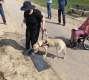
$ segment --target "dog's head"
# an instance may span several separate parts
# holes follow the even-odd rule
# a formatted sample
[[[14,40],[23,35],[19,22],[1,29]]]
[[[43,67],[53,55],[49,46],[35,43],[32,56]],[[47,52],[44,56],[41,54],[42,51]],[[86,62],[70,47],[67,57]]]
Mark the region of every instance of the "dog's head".
[[[47,39],[41,39],[43,40],[39,40],[38,43],[41,48],[42,46],[42,45],[47,43]]]
[[[41,39],[43,40],[40,40],[36,43],[33,45],[34,53],[37,53],[39,49],[39,47],[40,47],[48,40],[44,39]]]
[[[39,47],[40,47],[38,43],[34,44],[33,47],[34,53],[37,53],[39,49]]]

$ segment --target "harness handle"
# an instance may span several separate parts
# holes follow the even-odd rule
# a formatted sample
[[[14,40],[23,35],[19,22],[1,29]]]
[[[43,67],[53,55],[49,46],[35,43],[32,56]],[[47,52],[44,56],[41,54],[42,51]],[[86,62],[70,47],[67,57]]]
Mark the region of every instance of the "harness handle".
[[[46,30],[45,28],[42,32],[42,40],[43,38],[44,33],[47,39],[48,37],[48,35]]]

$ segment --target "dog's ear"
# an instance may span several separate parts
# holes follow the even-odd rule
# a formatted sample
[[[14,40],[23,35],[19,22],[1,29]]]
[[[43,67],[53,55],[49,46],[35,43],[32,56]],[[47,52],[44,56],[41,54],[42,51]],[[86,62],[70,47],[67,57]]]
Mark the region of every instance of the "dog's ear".
[[[42,39],[42,43],[48,43],[48,40],[50,39]]]
[[[46,39],[42,39],[42,44],[46,43],[48,41]]]
[[[38,44],[34,44],[33,47],[34,53],[36,53],[39,49],[39,45]]]

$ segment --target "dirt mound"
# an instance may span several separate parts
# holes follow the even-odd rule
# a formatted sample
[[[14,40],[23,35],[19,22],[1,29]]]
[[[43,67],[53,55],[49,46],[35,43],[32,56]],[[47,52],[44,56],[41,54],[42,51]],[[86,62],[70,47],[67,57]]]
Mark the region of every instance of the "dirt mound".
[[[0,35],[0,80],[60,80],[59,76],[58,76],[52,68],[39,72],[37,71],[32,62],[32,61],[29,56],[26,56],[22,54],[24,48],[23,47],[20,42],[20,38],[21,39],[25,36],[23,35],[22,34],[15,31],[16,32],[9,32],[4,30],[3,35]],[[12,27],[11,25],[10,27]]]

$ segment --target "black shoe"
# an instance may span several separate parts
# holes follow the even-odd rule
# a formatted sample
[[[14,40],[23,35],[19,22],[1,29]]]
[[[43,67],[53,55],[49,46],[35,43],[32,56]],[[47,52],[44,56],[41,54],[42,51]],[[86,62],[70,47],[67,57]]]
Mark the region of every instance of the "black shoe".
[[[26,54],[32,49],[26,48],[25,48],[22,53],[22,54]]]
[[[71,48],[75,47],[74,46],[74,42],[68,42],[67,46]]]
[[[62,26],[65,26],[65,24],[64,22]]]
[[[61,22],[58,22],[59,25]]]
[[[46,18],[49,19],[49,17]]]
[[[51,19],[51,17],[47,17],[47,19]]]
[[[51,19],[51,18],[52,17],[48,18]]]
[[[5,21],[4,23],[6,25],[7,25]]]

